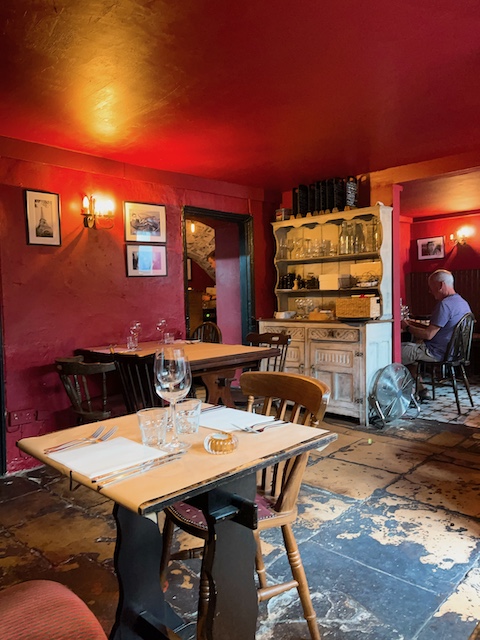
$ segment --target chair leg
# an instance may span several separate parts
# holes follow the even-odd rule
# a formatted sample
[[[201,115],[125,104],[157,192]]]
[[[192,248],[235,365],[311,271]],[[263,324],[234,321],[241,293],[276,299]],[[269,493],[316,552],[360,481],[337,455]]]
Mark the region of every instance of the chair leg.
[[[165,521],[162,536],[162,552],[160,566],[160,583],[163,590],[165,587],[169,561],[174,530],[174,523],[165,511]]]
[[[436,387],[435,380],[435,366],[436,365],[432,364],[430,370],[431,374],[432,392],[432,400],[435,400],[435,391]]]
[[[446,365],[448,366],[451,379],[453,388],[454,390],[457,407],[458,413],[461,414],[461,409],[458,394],[458,387],[456,378],[455,367],[451,365]]]
[[[258,529],[254,531],[254,536],[256,544],[256,553],[255,560],[256,570],[259,582],[260,588],[267,588],[266,571],[261,548],[261,542],[259,533]]]
[[[316,615],[312,603],[307,580],[305,572],[298,548],[291,526],[287,524],[282,526],[282,532],[288,559],[294,579],[299,583],[297,588],[304,614],[305,619],[306,619],[312,640],[321,640],[320,633],[318,627]]]
[[[460,364],[463,380],[470,400],[471,406],[474,407],[473,399],[472,398],[470,386],[467,375],[466,374],[465,368],[463,364]]]

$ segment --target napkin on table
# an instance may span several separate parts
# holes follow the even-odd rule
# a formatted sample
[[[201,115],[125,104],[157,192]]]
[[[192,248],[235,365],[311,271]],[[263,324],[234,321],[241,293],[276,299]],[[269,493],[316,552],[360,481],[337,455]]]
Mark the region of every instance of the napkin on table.
[[[249,427],[261,423],[275,420],[274,416],[268,416],[242,411],[236,409],[225,407],[226,408],[206,410],[201,413],[200,418],[200,426],[213,429],[217,429],[226,432],[239,431],[234,425],[238,425],[242,427]]]
[[[126,468],[132,465],[160,458],[168,454],[158,449],[149,447],[123,437],[118,437],[104,442],[86,445],[81,447],[49,454],[50,458],[65,465],[72,470],[90,478]]]

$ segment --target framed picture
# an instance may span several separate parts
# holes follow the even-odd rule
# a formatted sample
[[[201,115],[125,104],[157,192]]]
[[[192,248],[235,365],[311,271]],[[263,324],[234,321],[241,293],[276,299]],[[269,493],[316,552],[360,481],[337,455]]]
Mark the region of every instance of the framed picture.
[[[38,191],[26,190],[25,195],[27,230],[27,244],[48,245],[61,246],[59,194]]]
[[[167,276],[166,251],[166,246],[148,245],[127,245],[127,276]]]
[[[152,204],[142,203],[124,202],[125,220],[125,237],[126,241],[166,243],[166,221],[165,206]]]
[[[444,240],[443,235],[438,237],[433,237],[417,239],[417,254],[418,260],[435,259],[440,259],[445,257]]]

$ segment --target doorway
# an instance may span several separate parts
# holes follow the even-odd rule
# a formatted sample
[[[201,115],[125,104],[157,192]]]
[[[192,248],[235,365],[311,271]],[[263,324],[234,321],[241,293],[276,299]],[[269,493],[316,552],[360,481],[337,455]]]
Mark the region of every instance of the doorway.
[[[247,334],[255,329],[256,325],[253,290],[253,219],[250,215],[230,213],[188,206],[183,206],[182,224],[184,247],[185,301],[187,336],[195,329],[192,320],[193,311],[189,299],[188,275],[192,267],[193,257],[188,255],[186,236],[186,225],[196,221],[214,229],[214,246],[216,265],[215,273],[216,303],[216,320],[220,327],[227,343],[244,342]]]

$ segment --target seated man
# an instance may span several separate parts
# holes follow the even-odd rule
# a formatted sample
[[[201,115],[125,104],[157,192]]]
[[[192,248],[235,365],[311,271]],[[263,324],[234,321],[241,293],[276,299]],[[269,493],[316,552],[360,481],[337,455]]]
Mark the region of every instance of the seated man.
[[[456,325],[463,316],[471,310],[469,304],[454,290],[454,278],[451,272],[440,269],[430,275],[428,281],[429,290],[437,302],[432,312],[430,322],[428,326],[409,320],[402,320],[402,329],[408,329],[417,340],[416,342],[407,342],[402,344],[402,363],[407,366],[415,379],[417,371],[417,361],[441,362],[445,356],[446,350],[454,329]],[[421,401],[431,399],[420,378],[417,389],[418,396]]]

